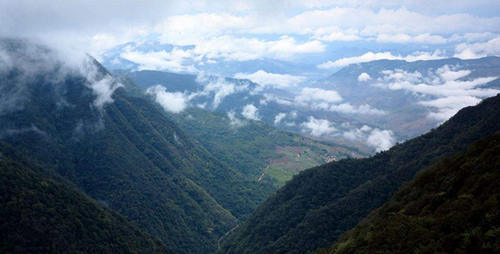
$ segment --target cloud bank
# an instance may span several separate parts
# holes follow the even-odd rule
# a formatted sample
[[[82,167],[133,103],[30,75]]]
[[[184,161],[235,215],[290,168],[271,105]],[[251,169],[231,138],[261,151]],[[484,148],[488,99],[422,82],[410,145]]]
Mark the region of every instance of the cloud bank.
[[[157,103],[161,105],[166,111],[173,113],[179,113],[183,111],[187,106],[189,100],[187,96],[183,93],[177,92],[167,92],[167,90],[164,86],[160,85],[156,85],[147,89],[146,93],[152,95]]]
[[[281,74],[269,73],[263,70],[260,70],[252,74],[246,73],[236,73],[233,78],[242,79],[247,79],[259,84],[264,87],[267,86],[279,88],[287,88],[301,83],[305,81],[305,77],[301,76],[295,76],[287,74]]]
[[[252,104],[248,104],[243,107],[242,112],[241,114],[247,119],[259,121],[260,119],[259,113],[258,112],[258,108],[256,107]]]
[[[351,64],[356,64],[374,61],[377,60],[403,60],[408,62],[412,62],[422,60],[432,60],[441,59],[446,57],[438,50],[432,52],[416,52],[412,54],[405,56],[398,55],[394,55],[390,52],[380,52],[376,53],[372,52],[368,52],[360,56],[343,58],[333,61],[328,61],[324,63],[317,65],[318,68],[323,69],[327,69],[338,68],[347,66]]]
[[[469,70],[459,69],[459,67],[445,65],[425,75],[418,72],[409,72],[402,70],[388,70],[382,71],[383,77],[379,79],[378,83],[372,85],[387,89],[396,90],[405,90],[421,97],[418,103],[433,110],[428,116],[432,118],[441,121],[445,121],[455,114],[463,107],[475,105],[483,98],[494,96],[500,92],[500,90],[491,88],[481,88],[486,84],[498,78],[496,77],[481,77],[470,79],[466,77],[472,72]]]

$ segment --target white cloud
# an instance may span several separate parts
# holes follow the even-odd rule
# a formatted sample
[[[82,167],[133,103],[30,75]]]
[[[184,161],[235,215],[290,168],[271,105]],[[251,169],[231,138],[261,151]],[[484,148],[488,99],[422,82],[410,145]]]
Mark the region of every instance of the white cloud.
[[[451,96],[449,97],[445,97],[432,100],[418,102],[422,105],[429,107],[436,108],[438,111],[429,113],[429,117],[442,121],[444,121],[448,119],[457,113],[461,108],[478,104],[482,100],[478,98],[471,96]]]
[[[316,137],[330,135],[336,132],[337,130],[333,125],[333,124],[326,119],[317,119],[312,116],[310,116],[307,122],[303,122],[301,125],[304,129],[304,131],[309,133],[313,136],[318,136]]]
[[[264,93],[263,96],[264,98],[260,100],[259,104],[265,105],[270,102],[274,102],[283,105],[287,105],[289,106],[293,104],[293,101],[283,98],[277,96],[273,94]]]
[[[248,82],[239,82],[241,81],[233,82],[228,82],[224,77],[219,77],[207,76],[204,72],[198,73],[196,81],[200,83],[204,84],[203,91],[199,92],[192,93],[189,98],[193,98],[199,96],[206,96],[213,95],[213,100],[212,105],[213,109],[216,109],[224,99],[226,97],[232,94],[248,90]]]
[[[329,69],[343,67],[352,64],[354,64],[375,61],[376,60],[403,60],[411,62],[422,60],[429,60],[440,59],[445,58],[439,50],[435,50],[434,52],[416,52],[412,54],[405,56],[398,55],[394,55],[390,52],[377,52],[379,53],[368,52],[360,56],[343,58],[333,61],[328,61],[324,63],[318,65],[317,67],[321,69]]]
[[[435,109],[428,116],[440,121],[446,120],[452,116],[463,107],[477,104],[483,98],[493,96],[500,93],[499,89],[483,88],[480,87],[498,78],[496,77],[480,77],[472,79],[466,79],[471,72],[470,70],[461,70],[451,66],[445,65],[429,73],[425,76],[418,72],[407,72],[403,70],[387,70],[382,72],[384,76],[380,81],[382,82],[374,85],[375,86],[395,90],[406,90],[427,99],[420,99],[418,104]]]
[[[167,111],[174,113],[178,113],[183,111],[187,106],[189,100],[184,93],[176,92],[171,93],[167,91],[165,87],[160,85],[156,85],[147,89],[146,93],[152,95],[157,103],[158,103]]]
[[[357,79],[360,82],[365,82],[371,79],[370,75],[368,73],[364,72],[360,74]]]
[[[373,128],[365,125],[360,128],[356,128],[345,132],[341,135],[346,138],[350,140],[354,140],[364,142],[368,145],[374,148],[376,152],[378,152],[386,150],[393,146],[395,142],[395,138],[393,132],[390,130],[381,130],[377,128]]]
[[[272,58],[276,59],[287,60],[299,54],[318,53],[325,51],[325,45],[319,41],[315,40],[301,43],[297,42],[295,38],[288,36],[282,36],[276,40],[264,40],[255,38],[237,37],[226,35],[221,35],[223,36],[214,37],[201,41],[195,45],[194,52],[197,55],[201,55],[211,59],[216,59],[220,58],[229,61],[245,61],[266,58]]]
[[[382,110],[374,108],[367,104],[363,104],[358,106],[354,106],[349,103],[341,103],[343,104],[335,105],[331,105],[328,109],[328,110],[336,112],[344,113],[349,114],[358,114],[377,115],[382,115],[386,114],[386,112]]]
[[[392,147],[395,142],[395,140],[393,136],[393,132],[389,130],[380,130],[376,128],[377,129],[373,129],[367,139],[367,144],[375,148],[376,151],[378,152],[382,151],[387,150],[391,147]]]
[[[246,73],[236,73],[233,78],[242,79],[247,79],[259,84],[263,86],[268,86],[280,88],[285,88],[297,85],[305,80],[305,77],[301,76],[295,76],[287,74],[281,74],[269,73],[260,69],[259,71],[250,74]]]
[[[79,73],[84,76],[87,80],[87,86],[92,89],[93,92],[96,97],[93,103],[98,109],[102,109],[105,104],[114,102],[112,96],[115,90],[123,86],[122,84],[117,82],[113,77],[108,74],[102,76],[102,73],[95,64],[94,59],[89,57],[85,57],[80,63],[76,63]]]
[[[97,108],[101,108],[107,103],[111,103],[113,102],[112,95],[117,88],[124,86],[121,84],[116,82],[110,75],[106,75],[105,77],[99,80],[93,81],[90,83],[90,87],[93,91],[96,96],[96,99],[94,100],[94,104]]]
[[[301,90],[300,94],[295,97],[295,101],[303,104],[312,102],[314,103],[319,101],[324,102],[331,103],[338,102],[342,101],[342,98],[336,91],[332,90],[326,90],[319,88],[312,88],[306,87]]]
[[[278,56],[283,57],[304,52],[315,52],[325,46],[320,41],[339,41],[362,40],[368,41],[389,36],[403,42],[410,41],[434,43],[440,43],[445,36],[457,34],[470,34],[463,39],[474,38],[473,34],[500,33],[500,17],[494,12],[499,6],[493,1],[456,1],[452,3],[424,1],[345,1],[314,0],[310,1],[230,1],[226,0],[214,1],[171,1],[149,0],[137,5],[137,1],[124,0],[118,5],[113,2],[99,3],[96,9],[96,1],[72,1],[63,5],[49,1],[16,0],[18,1],[1,1],[0,16],[5,17],[0,27],[0,34],[7,36],[36,36],[67,45],[78,45],[85,51],[95,54],[127,41],[153,40],[180,45],[194,45],[201,48],[208,43],[207,51],[225,52],[226,56],[241,59],[245,57],[257,57],[254,50],[271,41],[261,40],[263,34],[286,35],[291,39],[296,35],[311,38],[312,42],[296,43],[290,49],[290,44],[270,43],[260,56],[277,56],[269,53],[274,51]],[[237,47],[233,45],[238,39],[247,40],[243,47]],[[233,41],[227,44],[221,42],[229,40]]]
[[[243,107],[242,114],[245,118],[253,120],[260,120],[260,117],[258,113],[258,108],[257,108],[252,104],[248,104]]]
[[[336,41],[351,41],[362,40],[362,39],[359,35],[359,31],[355,29],[349,29],[344,31],[338,27],[320,27],[313,32],[312,38],[317,40],[329,42]]]
[[[287,116],[287,113],[279,113],[275,116],[274,120],[274,124],[277,125]]]
[[[211,13],[197,13],[199,14],[187,15],[178,15],[169,17],[155,27],[155,31],[161,33],[160,40],[163,43],[168,43],[178,45],[195,45],[206,39],[232,33],[235,30],[248,29],[252,22],[248,17],[243,17],[225,13],[221,14]]]
[[[452,81],[460,79],[469,75],[472,72],[469,70],[453,70],[449,65],[445,65],[436,70],[436,74],[438,74],[441,78],[442,80],[447,81]]]
[[[214,97],[213,102],[212,104],[214,109],[218,107],[222,101],[226,96],[230,95],[236,91],[235,86],[234,84],[227,82],[222,78],[218,78],[217,80],[213,82],[209,82],[204,88],[204,92],[212,92],[214,93]]]
[[[316,110],[323,110],[348,114],[361,114],[382,115],[386,113],[382,110],[376,109],[367,104],[356,106],[349,103],[336,104],[342,101],[342,97],[334,90],[326,90],[319,88],[307,88],[303,88],[299,94],[295,96],[294,101],[300,105],[309,107]]]
[[[238,128],[244,126],[245,124],[245,122],[237,117],[235,112],[234,111],[230,111],[228,112],[227,113],[227,117],[229,118],[230,122],[230,126]]]
[[[404,33],[392,34],[391,34],[382,33],[377,35],[376,41],[378,42],[382,42],[405,43],[411,43],[434,44],[443,44],[448,42],[449,41],[445,38],[441,36],[437,35],[432,35],[428,33],[421,34],[413,36]]]
[[[487,56],[500,56],[500,37],[496,37],[486,42],[472,43],[474,44],[463,43],[456,46],[455,52],[456,52],[454,56],[463,59],[472,59],[479,58]]]
[[[135,63],[139,65],[139,70],[147,69],[150,70],[167,70],[175,72],[185,72],[194,73],[198,71],[191,62],[192,62],[195,57],[192,50],[183,50],[178,48],[174,48],[173,50],[168,52],[164,50],[158,51],[145,52],[135,51],[130,49],[126,49],[126,51],[120,54],[120,57]]]
[[[469,14],[437,15],[424,15],[420,13],[403,8],[393,8],[389,9],[380,7],[371,9],[362,7],[352,8],[334,7],[329,9],[319,10],[312,10],[303,12],[289,19],[290,26],[295,30],[301,31],[313,29],[321,27],[336,26],[342,28],[346,27],[360,29],[362,34],[367,35],[386,32],[388,30],[394,33],[436,34],[445,34],[465,32],[478,32],[499,31],[498,25],[500,21],[499,17],[485,18],[477,17]],[[377,6],[381,3],[376,3]]]

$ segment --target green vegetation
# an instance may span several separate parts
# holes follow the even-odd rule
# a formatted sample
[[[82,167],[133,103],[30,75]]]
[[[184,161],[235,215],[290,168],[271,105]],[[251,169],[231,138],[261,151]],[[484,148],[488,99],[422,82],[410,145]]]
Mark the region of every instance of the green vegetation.
[[[220,253],[303,253],[330,246],[344,232],[352,228],[373,210],[388,201],[392,195],[403,183],[412,179],[416,173],[434,163],[443,157],[466,151],[469,145],[500,130],[500,95],[485,100],[477,106],[464,108],[460,112],[438,128],[424,135],[395,146],[387,151],[366,159],[350,159],[334,162],[301,172],[260,206],[256,210],[242,226],[226,239]]]
[[[353,229],[341,236],[337,243],[328,249],[318,251],[318,253],[333,253],[337,254],[346,253],[500,253],[500,245],[500,131],[496,134],[481,141],[472,146],[467,153],[444,159],[434,164],[417,175],[413,181],[403,186],[391,200],[373,212]]]
[[[256,179],[250,180],[238,171],[218,160],[202,146],[184,134],[159,106],[139,94],[130,82],[113,93],[113,102],[97,107],[95,103],[96,96],[86,78],[76,72],[66,70],[64,66],[55,63],[46,49],[40,51],[33,49],[27,54],[23,44],[14,42],[8,48],[14,56],[25,64],[30,64],[32,73],[25,73],[23,68],[15,67],[11,70],[3,70],[0,76],[0,89],[5,96],[12,99],[7,110],[0,110],[0,139],[31,158],[48,171],[53,172],[88,196],[121,215],[144,231],[161,240],[166,247],[178,253],[209,253],[216,250],[218,239],[234,226],[238,219],[246,216],[267,197],[268,193]],[[95,62],[97,80],[108,74],[104,68]],[[41,57],[36,54],[48,54]]]
[[[0,143],[0,253],[170,253],[159,240],[154,239],[142,232],[119,215],[103,207],[71,187],[48,176],[40,168],[31,166],[28,162],[22,159],[11,149]]]
[[[240,126],[232,125],[227,116],[195,108],[191,108],[179,114],[169,115],[188,135],[199,142],[216,157],[220,160],[234,168],[253,181],[259,181],[265,188],[269,195],[300,171],[315,166],[325,163],[329,160],[362,156],[359,152],[348,147],[332,143],[318,141],[285,131],[278,130],[262,122],[240,119]]]

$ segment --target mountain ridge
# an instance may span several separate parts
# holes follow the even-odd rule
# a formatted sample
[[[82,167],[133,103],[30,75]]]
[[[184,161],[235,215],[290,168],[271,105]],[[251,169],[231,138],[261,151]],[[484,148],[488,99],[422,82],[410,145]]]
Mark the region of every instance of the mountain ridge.
[[[500,131],[471,145],[467,152],[445,158],[418,173],[412,181],[402,186],[394,196],[387,203],[373,211],[354,228],[343,234],[336,243],[327,250],[318,251],[318,253],[369,253],[378,252],[405,253],[417,251],[423,253],[447,253],[456,252],[479,253],[498,252],[500,248],[498,241],[499,216],[497,211],[499,200],[498,182],[500,178],[498,170],[500,166]]]
[[[397,145],[368,159],[346,160],[331,163],[304,171],[297,175],[274,195],[264,202],[249,218],[223,245],[221,253],[301,253],[329,245],[343,232],[353,227],[372,210],[386,202],[403,182],[410,180],[418,171],[441,157],[465,150],[469,144],[500,129],[498,121],[500,117],[500,95],[486,99],[477,106],[464,108],[456,115],[439,127],[422,136]]]

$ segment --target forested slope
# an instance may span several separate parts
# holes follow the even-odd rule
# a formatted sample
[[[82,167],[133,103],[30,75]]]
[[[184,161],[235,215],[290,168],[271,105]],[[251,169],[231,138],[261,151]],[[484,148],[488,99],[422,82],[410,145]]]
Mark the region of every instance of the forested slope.
[[[121,216],[103,207],[79,192],[72,187],[49,176],[40,168],[31,165],[28,161],[23,159],[9,147],[0,142],[0,253],[170,253],[160,241],[144,233]]]
[[[249,181],[237,171],[220,162],[207,150],[192,140],[170,120],[163,110],[147,98],[129,93],[127,88],[134,84],[120,84],[96,60],[90,59],[76,69],[59,59],[50,49],[18,40],[1,40],[0,46],[10,62],[7,68],[0,70],[0,139],[26,154],[44,167],[53,171],[76,186],[86,194],[117,212],[149,234],[162,240],[168,248],[180,253],[208,253],[217,249],[217,240],[237,223],[237,218],[249,214],[266,196],[257,180]]]
[[[353,229],[341,236],[338,242],[327,250],[318,251],[321,253],[464,253],[500,253],[500,247],[500,174],[500,132],[473,145],[466,153],[446,158],[434,164],[417,175],[414,180],[402,187],[391,200],[373,212]]]
[[[413,178],[416,173],[443,157],[465,151],[470,144],[500,130],[500,95],[485,100],[477,106],[465,108],[439,127],[424,135],[397,145],[387,151],[366,159],[351,159],[334,162],[304,171],[295,177],[259,207],[249,218],[225,243],[221,252],[230,253],[302,253],[329,246],[343,232],[353,227],[372,210],[380,206],[388,200],[401,184]]]

